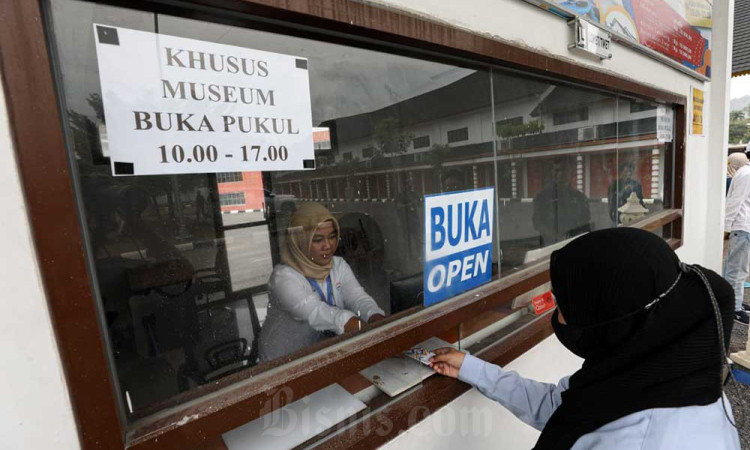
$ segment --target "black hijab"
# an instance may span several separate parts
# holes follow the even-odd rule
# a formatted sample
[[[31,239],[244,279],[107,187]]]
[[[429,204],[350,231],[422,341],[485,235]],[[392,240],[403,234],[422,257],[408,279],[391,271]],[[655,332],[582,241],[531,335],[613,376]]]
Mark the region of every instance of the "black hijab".
[[[580,437],[629,414],[653,408],[705,405],[715,402],[721,396],[721,376],[725,356],[721,354],[717,323],[709,294],[696,269],[703,273],[714,292],[722,316],[725,348],[729,342],[733,321],[733,292],[728,283],[711,270],[696,266],[688,271],[664,240],[648,232],[631,228],[618,228],[593,232],[579,238],[552,254],[550,268],[552,289],[567,325],[561,325],[555,312],[552,319],[556,334],[565,346],[584,359],[583,367],[571,376],[569,389],[562,393],[562,401],[544,428],[534,449],[570,449]],[[645,307],[665,292],[669,293],[650,307]]]

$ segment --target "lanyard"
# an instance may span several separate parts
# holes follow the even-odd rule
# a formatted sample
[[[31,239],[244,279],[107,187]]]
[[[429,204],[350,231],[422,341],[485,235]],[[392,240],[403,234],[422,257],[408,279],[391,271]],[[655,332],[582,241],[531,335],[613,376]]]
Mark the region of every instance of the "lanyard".
[[[307,278],[307,279],[313,288],[319,295],[322,301],[327,303],[332,306],[336,306],[335,305],[333,294],[332,284],[330,275],[326,278],[327,290],[327,299],[323,293],[321,288],[316,281],[311,278]]]

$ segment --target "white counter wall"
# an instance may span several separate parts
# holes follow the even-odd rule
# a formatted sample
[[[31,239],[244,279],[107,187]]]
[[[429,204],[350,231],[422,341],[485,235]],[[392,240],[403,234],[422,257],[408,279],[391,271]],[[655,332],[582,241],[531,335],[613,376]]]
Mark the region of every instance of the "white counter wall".
[[[21,449],[45,449],[66,450],[79,448],[78,438],[60,358],[51,323],[36,257],[14,152],[3,87],[0,79],[0,170],[0,211],[4,212],[0,244],[3,253],[0,259],[0,357],[0,447],[10,450]]]

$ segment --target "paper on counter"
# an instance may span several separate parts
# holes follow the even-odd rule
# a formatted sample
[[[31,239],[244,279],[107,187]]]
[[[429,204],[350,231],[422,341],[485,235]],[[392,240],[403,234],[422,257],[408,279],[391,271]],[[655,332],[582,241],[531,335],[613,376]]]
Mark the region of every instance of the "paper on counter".
[[[369,380],[377,387],[391,397],[395,396],[420,383],[427,378],[435,373],[431,368],[415,360],[405,356],[389,358],[380,362],[361,371],[360,374]],[[414,348],[421,348],[430,352],[438,348],[445,347],[456,347],[438,338],[433,337],[414,346]]]
[[[329,386],[226,433],[222,436],[225,444],[229,450],[247,450],[251,449],[278,450],[284,450],[295,447],[366,408],[365,404],[337,384]]]

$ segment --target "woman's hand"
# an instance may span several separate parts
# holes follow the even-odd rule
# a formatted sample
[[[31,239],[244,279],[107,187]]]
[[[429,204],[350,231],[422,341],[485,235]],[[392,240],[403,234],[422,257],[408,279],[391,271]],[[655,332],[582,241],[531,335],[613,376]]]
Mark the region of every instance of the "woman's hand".
[[[345,325],[344,332],[347,333],[360,330],[361,329],[362,323],[357,317],[352,317]]]
[[[368,321],[368,323],[371,323],[379,321],[384,319],[385,318],[383,315],[379,314],[375,314],[371,315]]]
[[[464,353],[450,347],[444,347],[432,351],[436,354],[430,360],[430,367],[438,373],[453,378],[458,378],[459,371],[463,363],[465,357]]]

